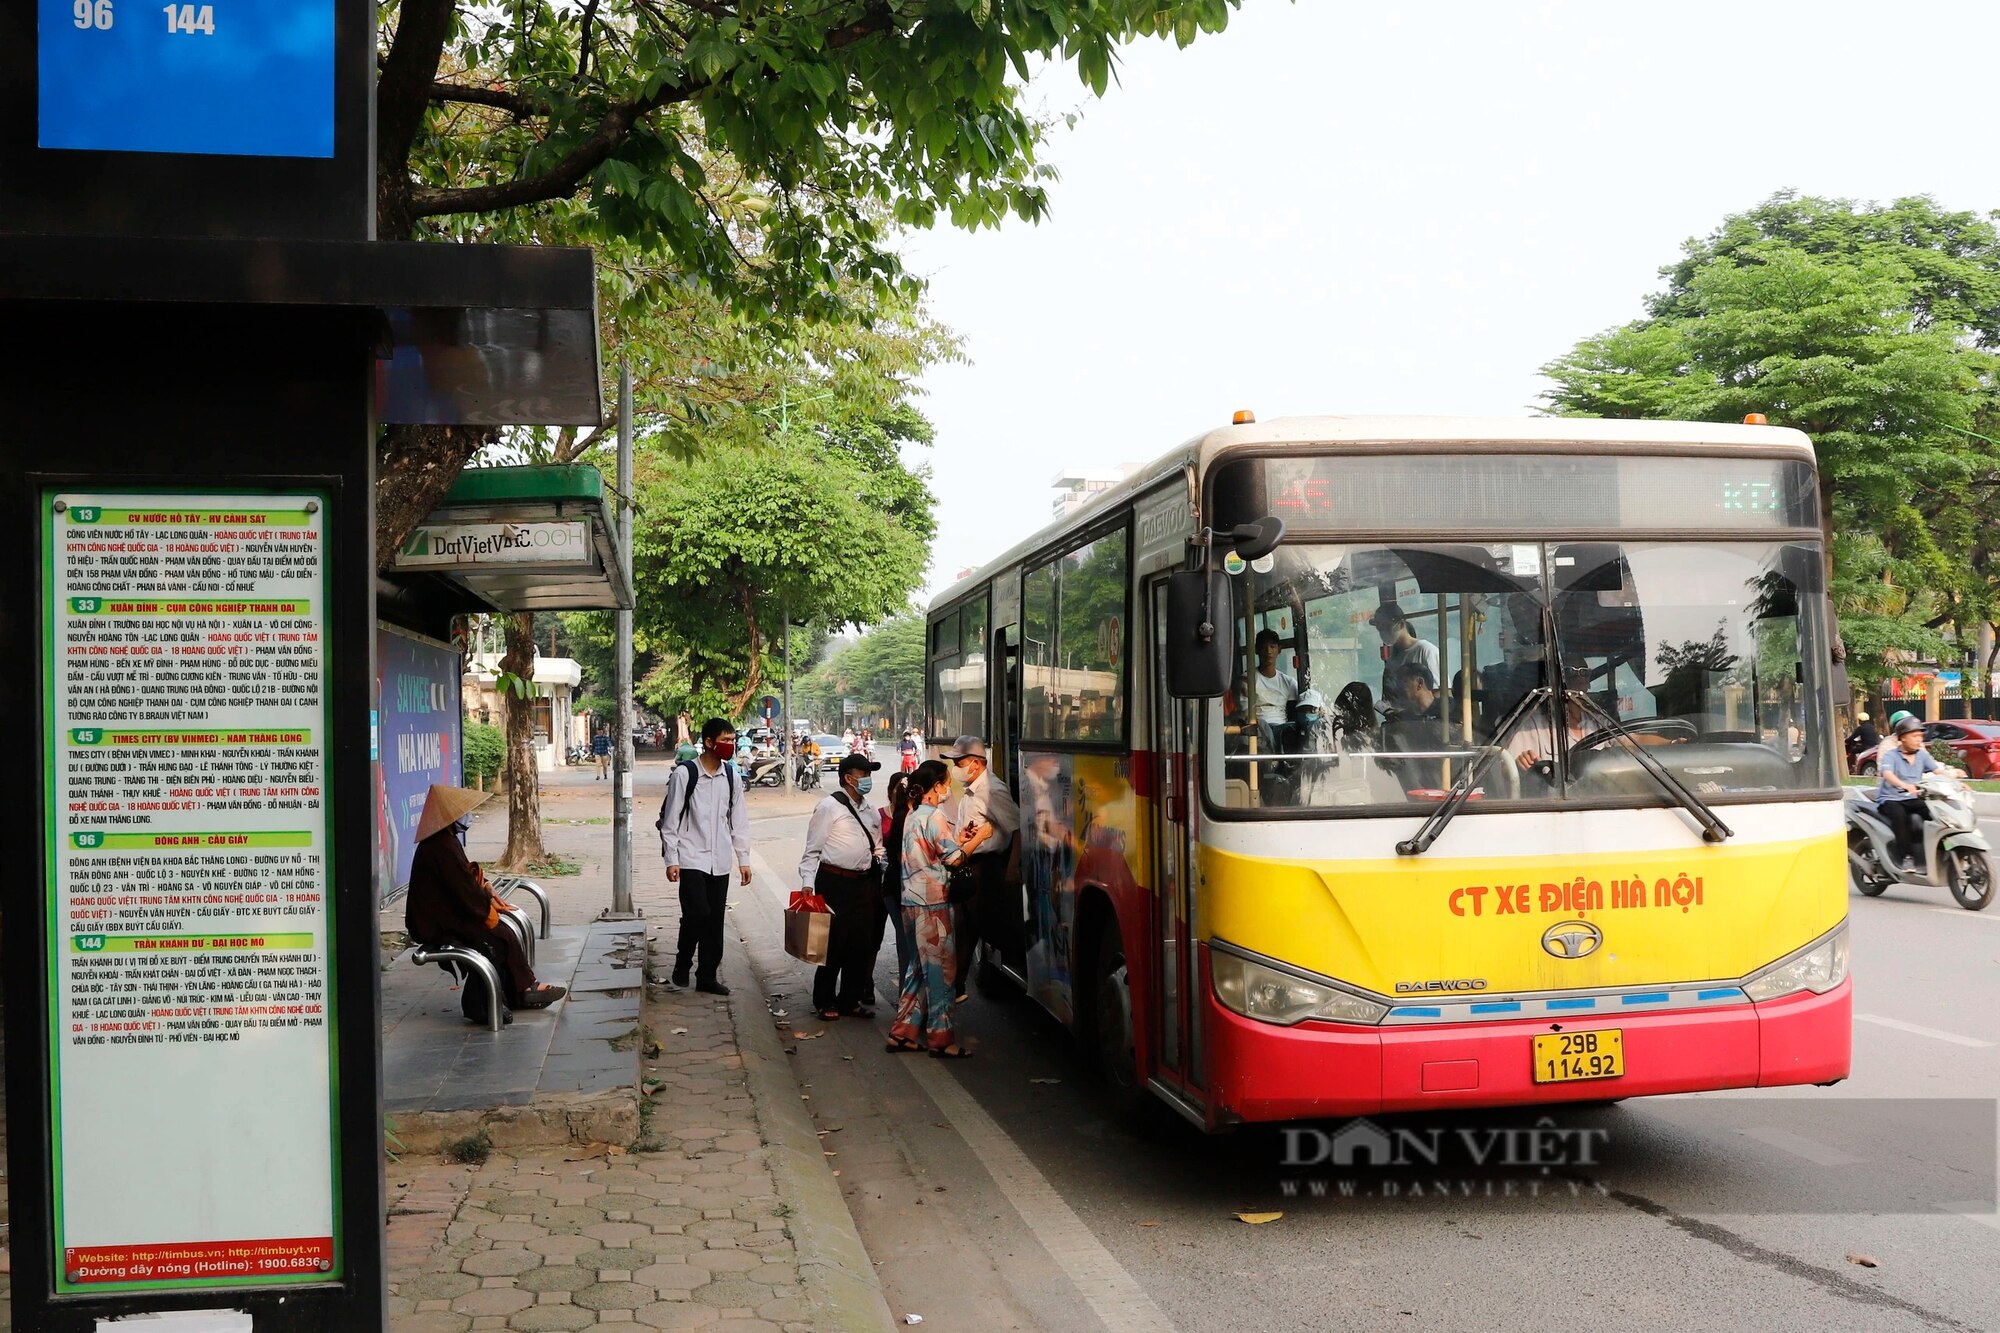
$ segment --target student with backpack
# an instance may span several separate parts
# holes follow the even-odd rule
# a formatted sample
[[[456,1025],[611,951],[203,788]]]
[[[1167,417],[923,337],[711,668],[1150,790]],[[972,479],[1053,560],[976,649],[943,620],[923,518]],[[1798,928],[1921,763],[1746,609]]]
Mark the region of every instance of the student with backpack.
[[[692,964],[696,991],[724,996],[731,992],[717,978],[724,941],[725,914],[731,867],[735,865],[743,886],[751,884],[747,811],[741,776],[733,763],[736,739],[733,726],[722,718],[711,718],[702,726],[700,757],[676,763],[657,821],[668,879],[679,886],[681,921],[672,981],[676,987],[687,987]]]

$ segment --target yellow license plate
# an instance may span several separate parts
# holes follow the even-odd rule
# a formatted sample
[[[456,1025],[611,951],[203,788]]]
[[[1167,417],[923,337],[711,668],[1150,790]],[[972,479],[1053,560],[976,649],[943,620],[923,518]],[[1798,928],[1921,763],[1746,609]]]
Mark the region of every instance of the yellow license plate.
[[[1554,1033],[1532,1037],[1533,1082],[1548,1083],[1613,1078],[1625,1074],[1621,1029],[1597,1029],[1570,1033]]]

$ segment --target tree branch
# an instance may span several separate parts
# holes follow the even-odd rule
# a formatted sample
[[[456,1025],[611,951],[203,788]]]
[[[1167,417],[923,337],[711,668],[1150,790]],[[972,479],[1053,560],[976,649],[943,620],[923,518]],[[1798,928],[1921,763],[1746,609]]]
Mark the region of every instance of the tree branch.
[[[401,179],[406,177],[409,154],[420,131],[456,11],[456,0],[402,0],[395,37],[382,63],[376,91],[377,146],[378,172]]]
[[[507,111],[517,119],[525,119],[544,110],[543,106],[518,93],[502,89],[465,86],[442,80],[433,81],[428,99],[432,104],[465,103],[485,106]]]

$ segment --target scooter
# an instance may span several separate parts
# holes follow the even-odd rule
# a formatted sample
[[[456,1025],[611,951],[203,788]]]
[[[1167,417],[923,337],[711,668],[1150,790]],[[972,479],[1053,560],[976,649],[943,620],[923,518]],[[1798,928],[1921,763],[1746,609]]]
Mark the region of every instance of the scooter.
[[[784,785],[784,760],[775,753],[751,759],[745,778],[746,785],[753,787],[765,787],[778,788]]]
[[[796,787],[801,791],[817,789],[820,785],[820,764],[816,758],[802,753],[795,760],[794,778]]]
[[[1904,868],[1892,853],[1894,838],[1890,824],[1866,789],[1849,788],[1846,797],[1850,882],[1864,896],[1878,896],[1893,884],[1927,887],[1947,887],[1958,904],[1971,912],[1985,909],[1994,897],[1992,850],[1989,841],[1978,828],[1970,790],[1962,781],[1939,774],[1926,774],[1918,783],[1927,815],[1920,823],[1921,850],[1915,866]]]

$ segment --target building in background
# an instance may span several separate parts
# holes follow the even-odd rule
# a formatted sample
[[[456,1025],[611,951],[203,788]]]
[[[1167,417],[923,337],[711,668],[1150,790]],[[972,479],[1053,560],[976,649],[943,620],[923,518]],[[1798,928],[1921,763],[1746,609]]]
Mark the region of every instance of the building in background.
[[[534,666],[534,722],[531,740],[540,772],[567,765],[570,748],[588,744],[590,718],[572,711],[582,673],[580,664],[571,658],[536,655]],[[500,656],[496,654],[474,654],[462,681],[465,713],[470,720],[504,727],[504,704],[497,685]]]
[[[1058,474],[1051,483],[1056,492],[1052,508],[1052,517],[1060,519],[1072,513],[1097,494],[1110,489],[1126,479],[1136,470],[1136,464],[1122,464],[1106,469],[1070,469]]]

